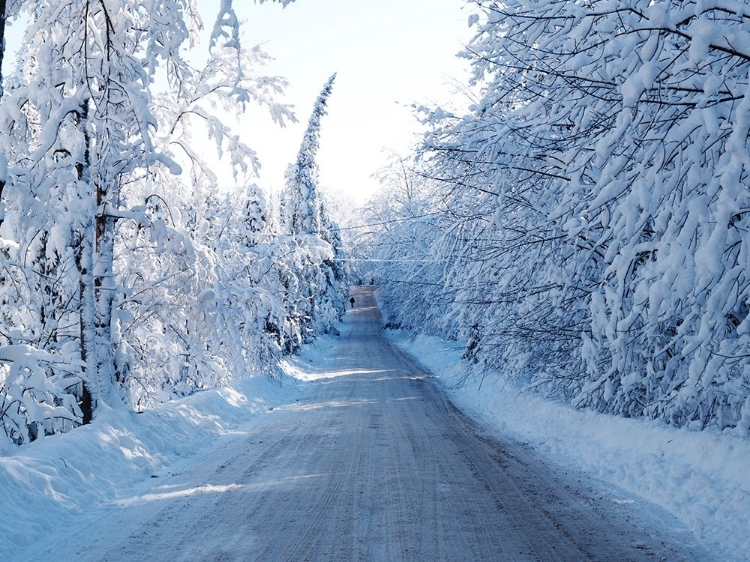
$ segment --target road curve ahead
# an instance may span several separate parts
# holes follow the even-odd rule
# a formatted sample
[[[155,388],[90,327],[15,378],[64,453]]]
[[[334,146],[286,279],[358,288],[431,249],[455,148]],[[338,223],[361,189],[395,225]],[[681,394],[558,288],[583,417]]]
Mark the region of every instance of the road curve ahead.
[[[429,373],[381,337],[380,318],[370,286],[355,288],[356,307],[349,310],[340,338],[322,367],[316,367],[316,381],[302,391],[299,401],[264,415],[249,435],[243,435],[170,482],[158,509],[139,514],[137,502],[114,523],[105,548],[78,545],[76,560],[295,561],[572,561],[707,560],[686,532],[640,500],[623,499],[621,493],[545,465],[528,447],[491,435],[452,406]],[[179,493],[190,488],[202,493]]]

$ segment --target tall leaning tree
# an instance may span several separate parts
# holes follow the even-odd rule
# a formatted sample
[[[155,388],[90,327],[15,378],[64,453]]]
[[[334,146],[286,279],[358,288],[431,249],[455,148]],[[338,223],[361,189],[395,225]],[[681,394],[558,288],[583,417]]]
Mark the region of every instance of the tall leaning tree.
[[[334,73],[326,83],[316,101],[295,162],[287,171],[285,188],[282,193],[281,208],[281,224],[283,233],[291,237],[295,246],[308,254],[296,261],[301,274],[295,288],[287,283],[287,296],[294,314],[303,325],[302,339],[306,340],[316,332],[333,330],[344,311],[340,270],[335,261],[341,258],[340,240],[337,234],[337,228],[327,215],[319,191],[319,171],[316,158],[320,146],[321,120],[326,115],[328,102],[336,76]],[[304,321],[309,316],[310,322]]]

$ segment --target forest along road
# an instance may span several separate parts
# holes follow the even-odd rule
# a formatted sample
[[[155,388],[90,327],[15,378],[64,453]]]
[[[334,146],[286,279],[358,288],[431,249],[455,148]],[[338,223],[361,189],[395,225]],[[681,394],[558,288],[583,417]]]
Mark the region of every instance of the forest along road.
[[[638,500],[614,500],[623,494],[544,465],[530,448],[490,434],[453,407],[430,374],[382,338],[380,316],[369,286],[355,289],[356,306],[348,312],[338,343],[294,403],[259,416],[251,431],[184,467],[182,473],[158,481],[151,490],[110,511],[111,525],[97,525],[92,534],[76,533],[68,543],[50,548],[48,559],[114,561],[399,561],[492,561],[563,560],[568,561],[707,560],[688,534],[662,513]]]

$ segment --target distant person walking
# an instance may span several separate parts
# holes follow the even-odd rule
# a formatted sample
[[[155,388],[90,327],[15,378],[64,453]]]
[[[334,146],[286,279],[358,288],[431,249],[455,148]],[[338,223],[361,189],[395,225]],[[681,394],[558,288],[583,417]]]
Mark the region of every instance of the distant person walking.
[[[353,296],[350,299],[350,304],[352,309],[353,309],[355,302],[355,300]]]

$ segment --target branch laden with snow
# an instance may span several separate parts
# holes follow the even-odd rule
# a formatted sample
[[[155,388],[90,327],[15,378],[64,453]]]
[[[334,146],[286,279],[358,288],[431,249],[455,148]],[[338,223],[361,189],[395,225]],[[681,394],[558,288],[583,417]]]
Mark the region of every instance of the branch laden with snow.
[[[712,425],[748,433],[750,394],[748,242],[748,87],[750,40],[745,29],[748,7],[736,2],[709,3],[632,1],[618,4],[555,1],[538,4],[516,1],[500,4],[479,0],[472,21],[478,31],[463,56],[472,61],[478,100],[466,115],[456,116],[438,110],[424,117],[433,126],[422,153],[422,172],[436,180],[434,197],[446,211],[427,251],[445,266],[427,280],[446,287],[452,305],[441,314],[444,333],[464,336],[471,341],[471,356],[547,393],[564,396],[575,404],[626,416],[644,416],[701,428]],[[415,295],[404,290],[397,303]]]

